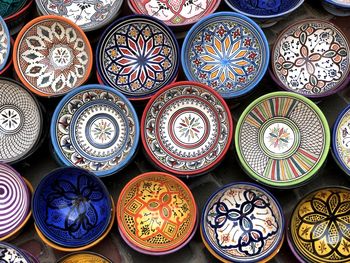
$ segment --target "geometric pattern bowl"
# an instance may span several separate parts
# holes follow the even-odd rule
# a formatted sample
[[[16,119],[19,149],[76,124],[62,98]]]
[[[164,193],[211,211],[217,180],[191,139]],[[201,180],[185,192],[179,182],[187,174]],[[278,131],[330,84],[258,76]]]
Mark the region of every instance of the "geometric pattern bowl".
[[[11,47],[10,40],[10,35],[6,24],[2,18],[0,16],[0,73],[6,64],[10,54],[10,45]]]
[[[235,133],[235,145],[239,160],[247,174],[256,180],[271,187],[282,188],[290,188],[298,186],[305,183],[313,177],[323,164],[328,154],[330,143],[330,131],[326,118],[316,104],[303,96],[289,92],[273,92],[257,99],[250,104],[245,110],[239,119]]]
[[[7,243],[1,242],[0,243],[0,262],[3,263],[33,263],[27,255],[19,248]]]

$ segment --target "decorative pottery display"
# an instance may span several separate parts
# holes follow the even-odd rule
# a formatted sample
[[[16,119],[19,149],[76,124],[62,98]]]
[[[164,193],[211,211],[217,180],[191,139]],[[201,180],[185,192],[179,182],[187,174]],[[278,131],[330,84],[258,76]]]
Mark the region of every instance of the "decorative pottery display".
[[[80,87],[66,95],[59,103],[53,115],[51,123],[51,141],[54,147],[54,151],[59,161],[65,165],[70,166],[76,166],[93,172],[96,176],[107,176],[116,173],[130,163],[135,154],[139,140],[140,129],[137,115],[131,103],[119,92],[112,88],[95,84]]]
[[[291,249],[300,262],[318,262],[341,263],[349,262],[350,252],[349,232],[348,223],[350,219],[350,188],[332,187],[317,190],[307,195],[300,201],[294,210],[291,219],[288,231],[288,242]]]
[[[4,20],[6,23],[10,32],[10,35],[13,36],[18,33],[25,23],[29,21],[31,17],[31,13],[30,13],[34,0],[26,0],[24,6],[17,12],[9,16],[4,18]]]
[[[288,27],[281,33],[277,39],[273,48],[271,62],[274,76],[277,82],[283,89],[301,94],[308,97],[317,98],[328,96],[336,92],[345,87],[349,80],[348,76],[350,71],[349,42],[345,34],[333,24],[327,21],[319,20],[304,20]]]
[[[189,0],[172,1],[146,0],[141,1],[139,0],[128,0],[128,3],[134,13],[148,15],[158,19],[162,21],[169,26],[174,26],[179,27],[193,24],[203,17],[204,17],[214,12],[218,7],[221,1],[219,0],[199,0],[195,1]]]
[[[138,15],[132,16],[124,17],[114,22],[101,36],[96,53],[96,62],[99,75],[104,84],[111,86],[124,94],[130,99],[147,99],[161,88],[170,83],[176,78],[179,64],[179,48],[175,37],[169,28],[158,20],[151,17]]]
[[[9,57],[10,51],[10,35],[6,24],[0,15],[0,72],[3,70],[6,65],[7,61]]]
[[[32,263],[32,262],[28,256],[20,249],[10,244],[2,242],[0,242],[0,262],[7,263]]]
[[[123,2],[123,0],[82,0],[84,1],[76,0],[69,1],[61,0],[35,0],[40,13],[44,15],[56,15],[67,18],[76,24],[86,32],[89,31],[96,30],[108,24],[115,19],[119,12]]]
[[[285,223],[282,209],[277,200],[267,191],[257,185],[246,183],[232,183],[221,188],[210,197],[204,207],[201,220],[201,234],[203,241],[210,252],[217,258],[224,262],[266,262],[273,258],[278,252],[283,243],[284,235],[284,227]]]
[[[0,162],[5,163],[13,163],[23,159],[30,155],[36,148],[41,137],[42,123],[42,116],[39,104],[33,96],[18,83],[10,79],[0,78],[0,134],[1,138],[0,143]]]
[[[129,181],[120,194],[116,210],[119,230],[125,241],[138,251],[146,254],[161,255],[167,254],[176,251],[187,244],[192,237],[195,231],[197,220],[197,209],[195,201],[189,188],[179,179],[169,174],[158,172],[143,173]]]
[[[0,17],[5,18],[10,16],[16,13],[17,12],[25,5],[26,1],[27,0],[10,0],[8,1],[4,0],[0,0]]]
[[[86,251],[87,252],[73,253],[68,255],[64,257],[57,261],[57,263],[112,263],[112,261],[103,256],[99,254]]]
[[[288,92],[275,92],[263,96],[252,102],[245,110],[239,119],[235,133],[235,145],[239,160],[245,171],[254,179],[269,186],[281,188],[286,187],[290,188],[298,186],[307,182],[320,168],[323,164],[327,156],[330,144],[330,131],[326,118],[318,107],[311,101],[303,96]]]
[[[162,169],[175,174],[187,176],[192,175],[198,175],[207,172],[218,164],[225,155],[230,145],[233,131],[233,124],[230,112],[225,102],[220,95],[208,87],[202,84],[193,82],[176,82],[164,88],[154,95],[147,105],[143,113],[141,124],[141,134],[142,142],[147,154],[153,163]]]
[[[336,16],[349,16],[350,14],[350,1],[348,0],[323,0],[322,3],[323,7],[330,13]]]
[[[32,20],[22,28],[15,41],[13,55],[14,65],[17,75],[27,88],[38,95],[48,97],[57,96],[62,95],[83,84],[88,78],[92,68],[92,60],[93,54],[88,40],[83,31],[74,23],[68,19],[57,16],[50,15],[38,17]]]
[[[231,12],[219,12],[205,17],[198,22],[191,28],[187,34],[182,47],[181,62],[187,79],[205,84],[217,91],[226,99],[233,99],[248,93],[258,84],[266,72],[269,61],[269,47],[265,35],[257,24],[246,16]]]

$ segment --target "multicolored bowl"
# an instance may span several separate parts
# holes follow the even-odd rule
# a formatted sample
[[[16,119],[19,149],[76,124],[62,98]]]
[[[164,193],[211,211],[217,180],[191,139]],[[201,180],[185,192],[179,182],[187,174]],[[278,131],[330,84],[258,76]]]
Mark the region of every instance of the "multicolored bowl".
[[[131,100],[144,100],[149,98],[160,89],[176,79],[179,65],[179,48],[175,36],[167,26],[157,19],[148,16],[138,15],[120,18],[116,21],[105,30],[100,39],[96,53],[96,64],[99,76],[104,84],[113,87],[125,95]]]
[[[7,243],[1,242],[0,243],[0,262],[9,263],[33,263],[31,259],[27,256],[25,252],[20,249],[19,248]]]
[[[138,145],[140,131],[138,117],[131,103],[119,92],[113,88],[97,84],[89,84],[91,85],[82,86],[67,94],[60,102],[56,108],[51,121],[51,127],[50,131],[52,144],[54,148],[54,153],[61,164],[68,166],[74,166],[88,170],[101,177],[111,175],[119,171],[129,164],[135,155]]]
[[[336,16],[349,16],[350,14],[350,1],[348,0],[323,0],[322,3],[323,7],[330,13]]]
[[[74,253],[67,255],[58,260],[56,263],[113,263],[112,261],[105,257],[99,254],[91,252],[85,251],[84,252]]]
[[[263,32],[256,23],[246,16],[231,12],[219,12],[205,17],[199,21],[191,28],[187,34],[182,47],[181,60],[184,72],[188,80],[199,82],[209,86],[218,92],[225,99],[233,99],[245,95],[254,89],[265,74],[269,61],[269,48],[267,40]]]
[[[13,57],[15,70],[19,78],[26,87],[37,95],[47,97],[53,97],[62,95],[83,84],[89,76],[92,68],[92,61],[93,53],[89,41],[83,31],[74,23],[70,20],[59,16],[49,15],[39,17],[32,20],[22,28],[17,37],[14,46]]]
[[[0,15],[0,72],[4,69],[7,63],[10,53],[11,42],[10,41],[11,38],[6,24]]]
[[[231,143],[233,131],[233,123],[229,108],[221,96],[209,87],[199,83],[193,82],[176,82],[164,88],[156,93],[148,103],[143,113],[141,124],[141,136],[143,145],[146,152],[152,163],[161,169],[180,176],[190,176],[203,174],[214,168],[224,157]]]
[[[285,90],[295,92],[311,98],[321,98],[335,93],[347,86],[349,81],[350,63],[350,52],[349,41],[346,35],[340,29],[330,22],[321,20],[312,19],[308,20],[299,21],[283,30],[278,37],[272,50],[271,62],[274,79],[279,86]]]
[[[140,175],[129,181],[120,194],[116,208],[119,232],[127,244],[139,252],[152,255],[165,255],[177,251],[188,243],[194,235],[197,224],[197,207],[193,195],[187,186],[179,179],[169,174],[158,172],[148,172]]]
[[[341,187],[330,187],[317,190],[309,194],[302,199],[295,208],[291,217],[287,235],[290,248],[299,262],[320,262],[345,263],[349,262],[350,252],[350,241],[348,224],[350,216],[350,189]]]
[[[277,200],[265,189],[255,184],[237,182],[225,186],[216,191],[208,200],[204,207],[201,219],[201,234],[203,242],[211,254],[223,262],[266,262],[270,260],[278,253],[283,242],[285,221],[282,209]]]
[[[250,104],[244,111],[239,119],[235,133],[235,145],[239,160],[247,174],[259,182],[272,187],[281,188],[293,188],[305,183],[311,179],[321,167],[326,159],[330,145],[330,131],[326,118],[318,107],[310,100],[301,95],[288,92],[273,92],[257,99]]]

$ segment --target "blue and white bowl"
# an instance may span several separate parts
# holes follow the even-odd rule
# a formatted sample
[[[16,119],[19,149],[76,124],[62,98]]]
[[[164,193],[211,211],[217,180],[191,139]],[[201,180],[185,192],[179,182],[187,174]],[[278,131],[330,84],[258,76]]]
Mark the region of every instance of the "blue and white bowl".
[[[350,1],[342,0],[323,0],[322,3],[322,4],[326,11],[336,16],[349,16],[350,14]]]
[[[4,68],[10,55],[10,48],[11,44],[10,43],[10,36],[8,28],[1,16],[0,18],[0,71]]]
[[[37,261],[33,261],[36,259],[31,260],[30,257],[27,256],[26,252],[17,247],[10,244],[4,242],[0,242],[0,262],[5,263],[9,262],[10,263],[34,263]]]

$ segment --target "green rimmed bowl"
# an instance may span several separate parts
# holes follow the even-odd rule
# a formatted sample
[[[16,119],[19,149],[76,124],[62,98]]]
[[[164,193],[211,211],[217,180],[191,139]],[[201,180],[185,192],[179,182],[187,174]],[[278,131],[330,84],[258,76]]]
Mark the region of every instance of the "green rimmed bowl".
[[[235,133],[235,146],[239,160],[243,168],[250,177],[263,184],[276,188],[294,188],[303,184],[310,180],[319,170],[326,159],[330,146],[330,130],[326,119],[324,115],[315,103],[301,95],[288,92],[274,92],[265,95],[252,102],[245,110],[239,119]]]

